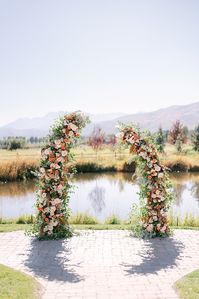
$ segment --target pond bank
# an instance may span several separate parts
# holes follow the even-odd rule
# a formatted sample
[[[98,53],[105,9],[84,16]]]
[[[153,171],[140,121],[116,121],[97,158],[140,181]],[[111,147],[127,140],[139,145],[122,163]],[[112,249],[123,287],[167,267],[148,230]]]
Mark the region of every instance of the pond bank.
[[[8,182],[17,181],[28,180],[36,178],[36,174],[34,173],[38,170],[39,164],[38,159],[17,159],[19,160],[7,161],[0,161],[0,182]],[[113,163],[110,159],[109,163],[91,162],[77,162],[75,165],[77,173],[92,173],[115,172],[125,172],[134,173],[136,169],[136,164],[134,160],[130,164],[123,161],[118,161]],[[177,156],[170,159],[162,159],[162,164],[169,168],[171,172],[199,172],[199,163],[197,160],[193,162],[190,157],[179,157]]]

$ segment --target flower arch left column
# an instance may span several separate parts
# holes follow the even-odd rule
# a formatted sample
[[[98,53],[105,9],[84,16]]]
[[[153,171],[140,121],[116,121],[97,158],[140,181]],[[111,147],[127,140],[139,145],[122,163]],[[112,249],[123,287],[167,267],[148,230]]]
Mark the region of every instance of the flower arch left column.
[[[81,131],[86,125],[89,122],[88,117],[79,112],[75,112],[66,115],[58,120],[51,129],[47,144],[44,147],[41,152],[41,159],[39,171],[39,176],[37,196],[36,206],[37,210],[36,220],[32,228],[31,233],[41,239],[52,239],[68,237],[72,234],[68,221],[70,211],[68,205],[71,186],[69,182],[70,170],[70,162],[72,162],[72,157],[70,150],[74,145],[80,136]]]

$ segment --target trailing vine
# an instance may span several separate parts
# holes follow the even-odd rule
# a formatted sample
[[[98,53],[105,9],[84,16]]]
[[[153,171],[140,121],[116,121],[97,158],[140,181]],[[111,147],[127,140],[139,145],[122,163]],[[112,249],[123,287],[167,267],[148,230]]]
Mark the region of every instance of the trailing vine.
[[[79,112],[75,112],[66,115],[60,118],[51,129],[46,145],[42,148],[40,166],[38,176],[39,178],[36,204],[37,212],[35,223],[34,223],[30,233],[36,236],[40,239],[54,239],[72,236],[72,231],[69,225],[68,220],[70,213],[68,205],[71,187],[69,180],[70,176],[73,171],[71,167],[71,162],[73,161],[73,157],[70,151],[80,136],[81,131],[89,121],[88,118]]]
[[[156,148],[149,136],[141,132],[136,127],[122,125],[119,127],[120,131],[119,137],[121,138],[122,142],[130,146],[130,152],[136,155],[137,165],[139,170],[140,192],[139,190],[140,204],[140,208],[138,214],[138,222],[133,225],[133,231],[137,236],[146,237],[161,237],[168,236],[170,232],[168,224],[167,213],[172,199],[171,186],[166,169],[160,162]]]

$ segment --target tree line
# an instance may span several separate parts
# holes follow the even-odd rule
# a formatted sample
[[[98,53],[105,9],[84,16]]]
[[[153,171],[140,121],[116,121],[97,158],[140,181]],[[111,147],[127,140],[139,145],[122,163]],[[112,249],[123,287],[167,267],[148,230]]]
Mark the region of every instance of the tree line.
[[[189,130],[187,126],[184,126],[178,119],[172,126],[170,130],[164,130],[160,127],[157,132],[153,133],[147,132],[153,140],[156,145],[159,152],[164,152],[165,147],[166,143],[173,144],[176,148],[177,152],[181,152],[184,144],[191,143],[194,151],[199,151],[199,123],[193,130]],[[0,148],[10,150],[22,149],[32,147],[41,147],[45,141],[47,137],[41,137],[31,136],[30,138],[26,138],[21,136],[17,136],[15,137],[7,137],[0,139]],[[97,152],[102,146],[106,144],[111,146],[115,148],[117,141],[116,135],[112,134],[106,135],[100,127],[95,127],[91,134],[88,138],[82,137],[81,144],[87,144],[93,148]]]

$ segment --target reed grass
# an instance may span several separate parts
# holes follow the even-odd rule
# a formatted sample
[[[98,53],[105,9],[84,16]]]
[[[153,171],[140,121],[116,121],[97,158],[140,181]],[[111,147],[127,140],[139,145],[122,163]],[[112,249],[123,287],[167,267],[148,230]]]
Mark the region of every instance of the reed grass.
[[[174,216],[171,212],[169,215],[169,223],[171,226],[180,227],[199,227],[199,215],[198,217],[194,217],[191,213],[188,213],[183,217],[179,215]]]
[[[32,159],[27,159],[25,160],[21,160],[5,161],[1,161],[0,166],[0,180],[3,181],[11,181],[22,180],[31,179],[35,178],[34,172],[38,169],[38,162]]]
[[[76,159],[75,165],[78,173],[89,173],[87,172],[99,173],[111,171],[130,172],[134,173],[136,166],[134,161],[129,164],[128,162],[132,156],[129,154],[127,149],[122,149],[122,152],[118,150],[114,151],[109,147],[100,150],[97,155],[90,147],[86,146],[73,149]],[[11,153],[7,151],[0,150],[0,181],[4,182],[31,179],[35,178],[34,172],[38,169],[40,155],[38,149],[37,151],[30,149],[28,150],[21,150],[16,153]],[[199,171],[199,154],[190,150],[187,150],[179,154],[176,154],[171,146],[169,146],[165,154],[160,154],[160,158],[163,164],[172,171],[188,172],[194,172]]]

